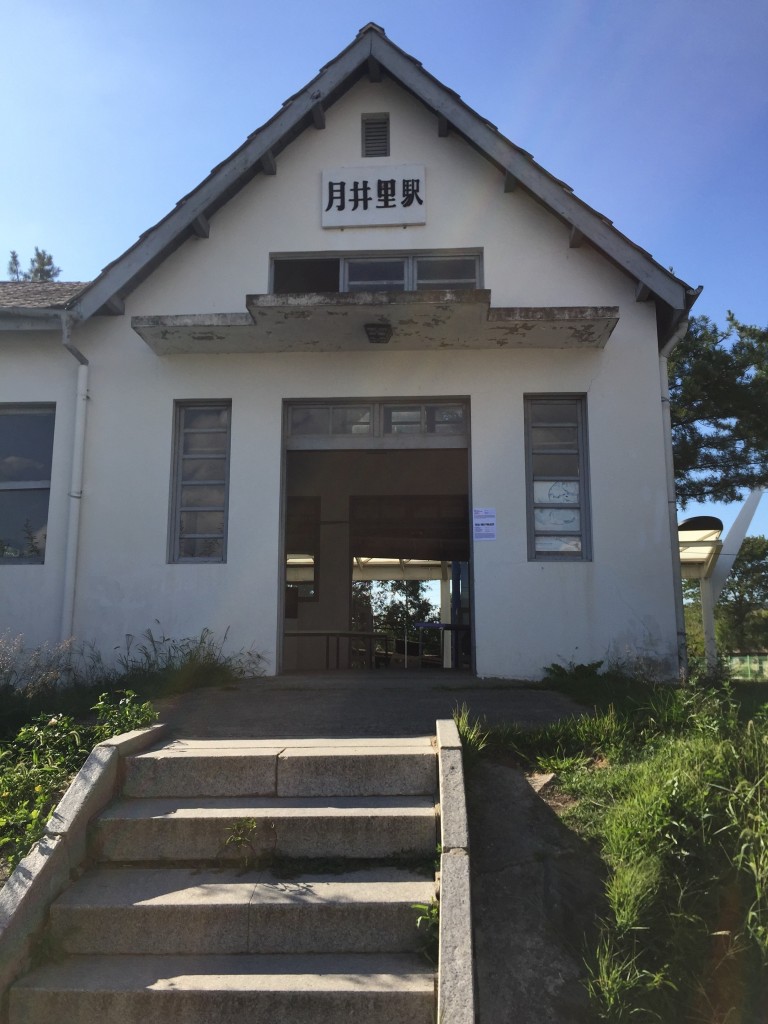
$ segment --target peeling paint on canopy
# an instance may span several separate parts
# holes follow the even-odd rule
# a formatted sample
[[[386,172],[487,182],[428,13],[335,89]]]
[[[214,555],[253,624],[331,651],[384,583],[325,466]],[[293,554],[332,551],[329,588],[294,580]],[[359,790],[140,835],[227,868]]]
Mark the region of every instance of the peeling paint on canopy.
[[[489,290],[466,291],[261,294],[246,296],[247,313],[132,317],[132,327],[157,355],[216,353],[331,351],[362,351],[371,349],[364,327],[371,324],[391,325],[391,341],[375,347],[403,351],[458,349],[524,348],[569,349],[580,348],[603,349],[619,319],[618,307],[521,307],[491,308]]]

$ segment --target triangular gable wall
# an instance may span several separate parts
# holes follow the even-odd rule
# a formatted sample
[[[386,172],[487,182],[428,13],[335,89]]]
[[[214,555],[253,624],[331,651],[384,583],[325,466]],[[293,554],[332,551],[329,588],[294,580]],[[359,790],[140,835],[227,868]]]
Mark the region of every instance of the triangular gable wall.
[[[370,23],[361,30],[356,39],[303,89],[290,98],[270,121],[253,133],[239,149],[217,167],[165,217],[113,263],[69,305],[73,316],[85,320],[96,314],[122,313],[124,298],[190,236],[207,237],[209,218],[258,174],[275,174],[277,156],[305,129],[321,130],[325,125],[325,111],[364,75],[375,81],[386,73],[435,113],[438,134],[457,133],[504,173],[503,186],[508,192],[520,187],[571,228],[571,245],[588,241],[637,282],[637,299],[655,298],[661,342],[667,339],[698,296],[698,292],[676,278],[614,228],[612,223],[573,195],[569,187],[541,168],[529,155],[514,145],[451,91],[426,72],[418,62],[388,40],[381,28]]]

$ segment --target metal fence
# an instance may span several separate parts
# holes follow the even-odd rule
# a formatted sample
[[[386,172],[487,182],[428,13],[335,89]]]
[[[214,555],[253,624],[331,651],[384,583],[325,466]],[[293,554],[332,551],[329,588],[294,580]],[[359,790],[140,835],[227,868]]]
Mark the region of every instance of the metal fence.
[[[757,654],[748,654],[728,655],[727,660],[729,665],[731,678],[740,680],[757,681],[768,681],[768,653],[761,653]]]

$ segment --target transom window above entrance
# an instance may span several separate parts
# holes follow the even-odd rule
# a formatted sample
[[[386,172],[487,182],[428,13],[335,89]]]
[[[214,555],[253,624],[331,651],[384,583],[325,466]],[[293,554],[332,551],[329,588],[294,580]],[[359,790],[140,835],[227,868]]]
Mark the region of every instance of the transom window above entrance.
[[[427,401],[399,400],[356,401],[325,403],[305,402],[291,403],[286,406],[286,445],[291,448],[314,447],[466,447],[469,423],[468,404],[464,399]]]
[[[463,290],[473,290],[480,287],[480,257],[478,253],[446,254],[439,253],[417,254],[382,253],[363,256],[352,255],[336,257],[274,257],[273,262],[273,294],[320,292]]]

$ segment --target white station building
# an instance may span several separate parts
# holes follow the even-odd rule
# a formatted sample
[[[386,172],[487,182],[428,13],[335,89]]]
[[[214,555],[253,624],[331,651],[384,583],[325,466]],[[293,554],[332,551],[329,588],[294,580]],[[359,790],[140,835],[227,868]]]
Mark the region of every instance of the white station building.
[[[355,581],[382,579],[439,579],[445,666],[468,667],[478,676],[538,678],[550,662],[646,656],[676,675],[682,626],[666,385],[666,357],[682,334],[698,291],[671,274],[391,42],[380,27],[372,24],[92,283],[0,283],[0,632],[23,633],[28,645],[75,636],[109,653],[158,622],[166,636],[191,636],[206,628],[264,654],[268,672],[397,663],[397,654],[352,607]]]

